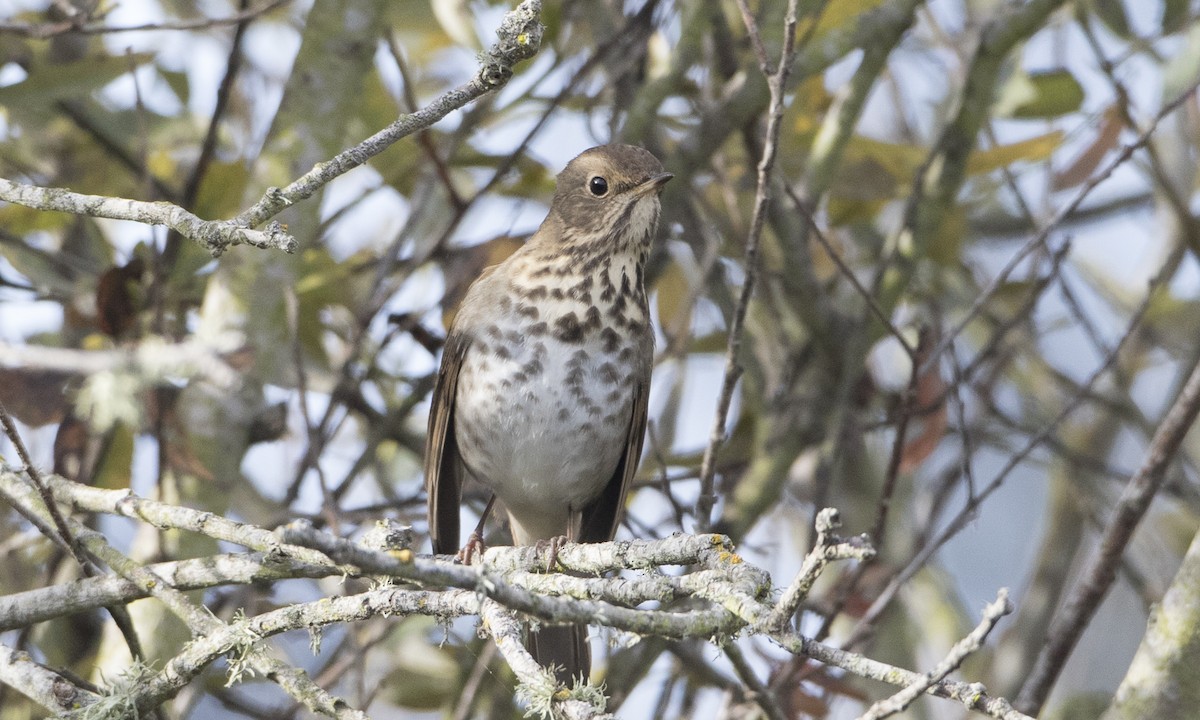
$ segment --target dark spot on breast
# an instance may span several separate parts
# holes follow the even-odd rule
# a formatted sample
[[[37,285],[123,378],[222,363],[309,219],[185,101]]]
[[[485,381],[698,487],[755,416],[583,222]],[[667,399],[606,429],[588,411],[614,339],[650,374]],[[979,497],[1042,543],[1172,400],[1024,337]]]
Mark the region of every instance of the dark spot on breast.
[[[498,358],[505,360],[511,359],[512,355],[508,346],[501,344],[494,349],[493,354]]]
[[[634,351],[632,347],[627,346],[627,347],[621,349],[618,355],[618,359],[621,361],[628,362],[632,360],[634,353]]]
[[[511,298],[506,295],[502,295],[497,303],[502,312],[508,312],[512,307],[512,302]]]
[[[615,318],[622,318],[624,314],[624,310],[627,303],[627,295],[623,293],[616,295],[615,300],[610,307],[608,311],[609,315]]]
[[[539,316],[539,311],[537,307],[529,304],[522,303],[517,306],[516,311],[518,315],[526,317],[533,320],[537,320]]]
[[[503,334],[497,325],[490,325],[485,331],[488,336],[496,340],[503,340]]]
[[[539,285],[534,287],[522,289],[521,293],[524,298],[531,301],[535,301],[546,297],[548,293],[546,286]]]
[[[564,290],[560,287],[555,287],[550,290],[550,298],[557,300],[563,300],[566,296]]]
[[[512,375],[512,379],[513,383],[523,385],[527,383],[529,379],[527,375],[523,371],[519,371]]]
[[[527,334],[533,336],[538,336],[543,335],[548,331],[548,327],[547,323],[543,321],[540,321],[531,325],[527,329]]]
[[[570,419],[571,415],[570,410],[566,407],[560,406],[558,412],[558,417],[559,421],[564,422]]]
[[[619,401],[624,391],[622,388],[618,387],[610,391],[606,396],[606,402],[610,403],[615,403]]]
[[[610,354],[617,351],[620,343],[620,336],[612,327],[605,327],[600,334],[600,338],[603,344],[603,351]]]
[[[570,343],[576,343],[582,340],[583,329],[575,313],[571,312],[558,318],[555,322],[555,336],[563,342]]]
[[[599,367],[598,372],[602,379],[609,384],[616,384],[620,378],[615,365],[610,362],[605,362]]]
[[[568,369],[575,369],[581,367],[589,358],[588,352],[582,348],[574,352],[568,361],[567,364]]]
[[[601,323],[601,314],[599,308],[593,304],[587,309],[585,316],[585,328],[590,329],[599,328]]]
[[[541,374],[543,367],[540,361],[536,357],[525,364],[521,367],[521,372],[531,376],[536,376]]]

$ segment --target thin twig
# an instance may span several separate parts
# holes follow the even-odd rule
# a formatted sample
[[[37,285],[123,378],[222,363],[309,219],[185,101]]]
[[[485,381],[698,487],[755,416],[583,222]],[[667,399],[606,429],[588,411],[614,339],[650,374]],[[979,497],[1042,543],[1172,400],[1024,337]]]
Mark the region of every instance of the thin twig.
[[[47,509],[52,520],[58,536],[81,567],[88,568],[90,564],[68,524],[41,473],[33,462],[11,416],[1,401],[0,404],[0,423],[24,466],[25,473],[30,479]]]
[[[1052,219],[1015,253],[981,293],[966,313],[952,329],[943,336],[924,363],[923,372],[934,365],[955,339],[992,299],[1025,257],[1046,243],[1051,233],[1073,214],[1094,189],[1108,179],[1138,151],[1148,145],[1161,121],[1185,103],[1196,91],[1200,84],[1198,79],[1182,93],[1162,107],[1150,123],[1134,141],[1124,146],[1118,154],[1102,169],[1081,186],[1072,199],[1062,206]]]
[[[758,182],[750,229],[746,241],[744,264],[745,277],[739,299],[729,326],[723,382],[708,442],[705,448],[700,470],[700,490],[696,505],[696,529],[702,533],[712,525],[712,511],[715,504],[714,475],[718,447],[723,442],[727,420],[734,390],[741,373],[738,357],[740,353],[743,328],[758,272],[757,254],[770,200],[771,175],[778,149],[780,131],[785,108],[786,85],[793,58],[797,17],[797,0],[789,0],[785,19],[784,40],[777,68],[772,72],[768,66],[765,53],[760,57],[760,69],[767,75],[771,98],[764,146],[758,166]],[[753,39],[760,34],[744,0],[739,0],[748,32]]]
[[[876,299],[848,265],[829,240],[808,207],[791,186],[786,182],[782,184],[786,193],[798,212],[803,216],[817,239],[840,272],[851,284],[854,289],[863,299],[874,316],[900,344],[910,359],[915,358],[916,350],[904,335],[895,326]]]
[[[1200,412],[1200,362],[1194,366],[1186,383],[1152,438],[1142,464],[1128,482],[1102,534],[1098,548],[1086,564],[1079,581],[1049,630],[1046,641],[1018,697],[1017,706],[1032,715],[1039,712],[1080,637],[1114,582],[1121,557],[1162,482],[1185,436]]]
[[[858,720],[879,720],[902,712],[933,685],[942,680],[961,665],[968,656],[981,648],[987,636],[1002,617],[1012,612],[1012,606],[1009,601],[1007,589],[1003,588],[998,593],[996,600],[986,606],[981,620],[971,633],[955,644],[946,657],[927,673],[921,676],[919,680],[905,687],[891,697],[873,704]]]

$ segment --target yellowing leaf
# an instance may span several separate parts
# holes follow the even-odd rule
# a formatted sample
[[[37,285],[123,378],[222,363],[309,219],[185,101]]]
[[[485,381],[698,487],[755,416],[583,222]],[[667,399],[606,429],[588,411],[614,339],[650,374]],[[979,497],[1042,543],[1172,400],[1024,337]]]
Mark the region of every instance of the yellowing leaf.
[[[1062,144],[1063,136],[1062,131],[1054,131],[1019,142],[976,151],[968,159],[967,168],[968,174],[980,174],[992,171],[1020,161],[1034,162],[1046,159]]]
[[[825,3],[817,22],[815,30],[810,30],[812,24],[811,20],[801,22],[797,24],[797,37],[804,37],[811,32],[813,37],[819,37],[833,30],[849,26],[859,21],[861,15],[883,5],[886,0],[831,0]]]

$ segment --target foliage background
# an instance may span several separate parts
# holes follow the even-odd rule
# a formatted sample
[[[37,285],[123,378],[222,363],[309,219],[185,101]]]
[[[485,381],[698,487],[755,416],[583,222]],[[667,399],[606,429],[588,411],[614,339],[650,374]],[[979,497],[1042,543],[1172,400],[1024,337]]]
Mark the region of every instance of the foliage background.
[[[99,487],[122,488],[269,527],[297,516],[347,536],[382,515],[424,526],[420,470],[426,403],[445,320],[477,272],[512,252],[543,216],[557,170],[586,146],[617,139],[651,148],[676,176],[664,195],[663,226],[649,274],[659,334],[649,445],[624,535],[647,538],[696,529],[702,462],[723,378],[727,331],[747,275],[757,278],[737,360],[743,373],[716,462],[715,527],[786,584],[808,547],[815,510],[837,506],[850,533],[871,532],[882,552],[874,564],[826,574],[799,619],[801,628],[907,668],[927,668],[973,625],[981,603],[1009,585],[1018,611],[963,674],[1015,699],[1120,494],[1200,353],[1200,228],[1195,215],[1200,11],[1189,1],[805,0],[768,217],[755,264],[745,258],[769,91],[736,3],[723,1],[546,2],[544,48],[503,90],[398,143],[279,216],[301,245],[294,255],[237,246],[216,261],[200,247],[160,228],[6,205],[0,208],[0,394],[42,467]],[[209,219],[225,218],[470,76],[507,5],[480,1],[358,0],[271,3],[23,1],[0,14],[0,178],[100,195],[171,201]],[[281,641],[292,661],[380,717],[455,707],[464,715],[512,716],[512,680],[466,622],[454,625],[449,643],[432,620],[371,620],[330,634],[315,657],[302,636]],[[1189,437],[1119,563],[1117,584],[1066,664],[1047,712],[1106,709],[1197,528],[1196,437]],[[640,644],[607,661],[606,689],[627,716],[732,717],[749,707],[721,652],[699,642]],[[747,639],[747,657],[788,716],[851,716],[885,691]],[[207,343],[241,376],[232,387],[190,377],[155,383],[135,372],[98,372],[50,363],[49,348],[107,351],[164,340]],[[0,641],[97,682],[129,664],[128,649],[104,615],[87,613],[0,634]],[[72,579],[75,564],[8,511],[0,514],[0,592],[9,593]],[[223,687],[218,670],[173,700],[168,717],[279,717],[290,701],[270,685]],[[203,556],[219,549],[214,539],[98,517],[93,524],[140,561]],[[340,582],[293,581],[268,588],[238,585],[195,594],[219,617],[347,591]],[[150,658],[170,657],[188,634],[159,604],[131,605]],[[752,5],[769,57],[777,57],[785,3],[768,0]],[[0,717],[37,716],[11,688],[0,686]],[[922,717],[961,716],[961,707],[928,699],[909,712]],[[179,29],[100,32],[143,23],[182,23]]]

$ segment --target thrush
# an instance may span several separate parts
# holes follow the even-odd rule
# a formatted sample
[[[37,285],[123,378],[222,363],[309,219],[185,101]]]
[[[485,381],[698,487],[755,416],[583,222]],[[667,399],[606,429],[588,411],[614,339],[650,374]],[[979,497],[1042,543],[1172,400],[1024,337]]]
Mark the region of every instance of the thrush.
[[[506,509],[515,544],[526,545],[551,541],[594,542],[611,541],[620,522],[625,498],[641,454],[653,357],[653,338],[644,283],[645,260],[659,224],[661,187],[672,177],[649,151],[625,144],[591,148],[573,159],[559,175],[549,214],[528,242],[505,261],[484,271],[468,290],[449,329],[433,397],[425,459],[431,536],[435,553],[450,554],[459,548],[459,510],[463,483],[471,477],[490,490]],[[556,666],[560,681],[590,676],[590,656],[584,626],[545,626],[528,638],[527,646],[541,664]]]

